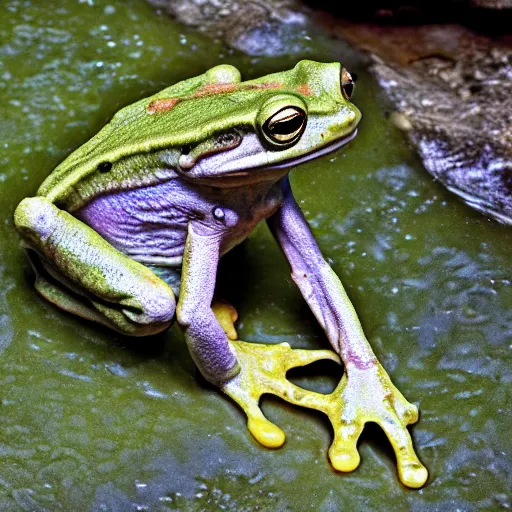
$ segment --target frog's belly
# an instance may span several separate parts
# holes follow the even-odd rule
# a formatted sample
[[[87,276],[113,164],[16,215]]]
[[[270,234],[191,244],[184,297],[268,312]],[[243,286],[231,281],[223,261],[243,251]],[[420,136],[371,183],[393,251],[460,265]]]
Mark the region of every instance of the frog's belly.
[[[171,184],[162,184],[157,186],[118,192],[108,195],[101,196],[93,200],[74,215],[90,226],[117,249],[137,261],[143,263],[170,266],[180,266],[186,239],[188,222],[195,216],[194,207],[183,205],[179,194]]]
[[[198,186],[179,180],[173,180],[162,184],[131,190],[120,191],[95,198],[80,210],[74,213],[77,217],[90,226],[117,249],[135,260],[145,264],[161,266],[180,266],[185,246],[189,222],[200,220],[204,224],[211,224],[211,231],[216,232],[221,239],[221,255],[246,238],[260,220],[267,217],[276,210],[281,200],[280,189],[266,183],[233,189],[216,189]],[[224,220],[220,222],[214,219],[212,213],[218,206],[224,211]]]

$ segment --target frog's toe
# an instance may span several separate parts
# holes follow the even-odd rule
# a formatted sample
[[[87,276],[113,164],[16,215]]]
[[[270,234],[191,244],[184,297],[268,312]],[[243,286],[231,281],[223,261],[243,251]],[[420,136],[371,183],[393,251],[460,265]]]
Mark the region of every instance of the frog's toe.
[[[247,426],[249,431],[260,444],[268,448],[279,448],[284,444],[286,437],[283,431],[277,426],[265,418],[259,418],[255,416],[248,418]]]
[[[236,340],[238,337],[234,324],[238,318],[238,314],[235,308],[230,304],[222,299],[216,297],[212,304],[212,309],[219,323],[223,329],[230,340]]]
[[[247,428],[252,435],[259,443],[268,448],[278,448],[284,444],[286,437],[283,431],[264,416],[259,406],[260,396],[269,390],[268,375],[262,375],[257,366],[251,366],[250,360],[251,356],[247,357],[247,351],[237,352],[237,357],[241,368],[240,373],[221,387],[222,391],[232,398],[244,411],[247,417]],[[231,342],[235,348],[241,344],[250,345],[243,342]]]
[[[340,364],[341,361],[338,355],[332,351],[328,350],[315,350],[295,349],[291,349],[290,345],[286,342],[281,344],[281,346],[289,348],[290,350],[284,362],[288,369],[305,366],[317,361],[327,359],[331,360]]]
[[[332,465],[337,471],[346,472],[350,472],[354,470],[359,466],[360,460],[360,456],[357,449],[357,442],[364,427],[362,423],[351,425],[344,425],[336,429],[334,440],[329,450],[329,459]]]
[[[428,470],[420,463],[415,462],[411,462],[410,464],[399,466],[399,477],[401,482],[408,487],[416,489],[422,487],[428,479]]]
[[[394,450],[397,460],[398,475],[401,482],[405,485],[412,488],[418,488],[424,485],[428,477],[428,471],[420,462],[414,450],[411,437],[407,429],[406,429],[397,415],[390,411],[389,416],[381,418],[377,423],[382,427]]]
[[[223,391],[241,406],[247,416],[247,426],[249,431],[259,443],[268,448],[278,448],[284,444],[286,438],[284,432],[277,426],[268,420],[263,414],[259,406],[259,401],[262,391],[254,380],[247,375],[247,368],[244,373],[244,360],[241,363],[241,372],[222,387]]]
[[[397,389],[397,396],[395,396],[393,401],[394,409],[403,426],[405,426],[416,423],[419,418],[419,411],[417,406],[413,404],[408,402]]]

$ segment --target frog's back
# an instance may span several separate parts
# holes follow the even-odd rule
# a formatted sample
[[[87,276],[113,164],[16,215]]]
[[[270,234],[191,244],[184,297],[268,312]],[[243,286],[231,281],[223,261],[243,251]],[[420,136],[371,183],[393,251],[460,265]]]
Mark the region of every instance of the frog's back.
[[[163,148],[179,147],[188,143],[192,133],[197,129],[197,123],[192,122],[185,116],[173,113],[171,108],[185,99],[201,97],[200,90],[220,80],[228,81],[231,83],[240,82],[240,72],[232,66],[222,65],[213,68],[201,75],[174,84],[151,96],[142,99],[118,111],[106,126],[59,165],[40,186],[37,194],[58,202],[66,199],[68,192],[95,171],[105,162],[118,162],[135,155],[148,155]],[[160,105],[160,110],[152,108],[152,105]]]
[[[68,196],[93,176],[97,176],[103,165],[114,164],[138,155],[150,159],[159,151],[177,149],[205,140],[215,134],[230,130],[234,127],[245,127],[254,132],[259,105],[277,94],[288,93],[308,99],[308,109],[310,113],[340,109],[335,95],[341,96],[339,92],[339,63],[317,63],[310,61],[301,61],[291,70],[240,83],[241,79],[239,71],[232,66],[226,65],[217,66],[199,76],[186,80],[167,88],[152,96],[141,100],[120,110],[100,132],[62,162],[42,184],[37,193],[56,203],[69,203]]]

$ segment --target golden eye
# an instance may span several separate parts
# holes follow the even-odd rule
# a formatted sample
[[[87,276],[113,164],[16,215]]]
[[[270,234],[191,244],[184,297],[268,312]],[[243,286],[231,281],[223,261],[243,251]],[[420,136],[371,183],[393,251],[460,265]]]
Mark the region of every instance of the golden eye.
[[[268,119],[263,126],[263,129],[267,137],[272,141],[278,144],[289,144],[299,138],[305,128],[306,122],[306,113],[301,109],[297,107],[293,107],[289,106],[282,109]]]
[[[351,100],[352,98],[355,86],[353,77],[351,75],[345,68],[342,68],[341,77],[341,88],[343,96],[348,100]]]

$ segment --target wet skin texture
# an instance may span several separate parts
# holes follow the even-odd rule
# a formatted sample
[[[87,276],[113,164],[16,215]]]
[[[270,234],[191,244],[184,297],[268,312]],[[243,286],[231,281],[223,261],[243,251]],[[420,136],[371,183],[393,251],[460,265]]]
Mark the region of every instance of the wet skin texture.
[[[218,66],[197,77],[181,82],[121,110],[97,135],[65,160],[42,184],[36,197],[23,200],[14,213],[15,224],[23,239],[37,275],[35,288],[45,298],[65,310],[136,337],[159,333],[170,325],[176,312],[192,357],[204,377],[234,399],[248,416],[248,430],[263,445],[273,449],[284,445],[284,431],[265,418],[258,405],[261,395],[268,392],[291,402],[325,412],[333,425],[335,437],[328,456],[336,470],[351,472],[361,463],[356,444],[367,421],[382,426],[396,452],[399,478],[407,486],[417,488],[425,484],[428,474],[416,455],[406,426],[418,420],[418,409],[404,399],[374,355],[341,282],[322,255],[293,196],[287,174],[292,167],[335,150],[355,136],[361,113],[350,101],[354,86],[351,75],[341,65],[301,61],[291,70],[242,83],[238,69],[228,65]],[[247,237],[259,221],[265,219],[290,264],[292,277],[346,369],[336,392],[326,396],[301,390],[286,380],[286,370],[332,356],[321,353],[288,354],[289,345],[262,348],[239,343],[232,323],[238,316],[232,307],[213,302],[219,258]],[[182,268],[177,305],[171,285],[143,264]]]
[[[2,197],[1,294],[2,444],[0,501],[5,510],[106,508],[128,510],[208,509],[218,504],[234,510],[252,510],[256,505],[279,510],[362,508],[369,510],[489,510],[507,506],[510,486],[510,415],[505,404],[510,400],[511,266],[509,231],[482,219],[431,180],[385,114],[387,106],[359,56],[342,42],[311,31],[307,39],[300,34],[288,57],[258,59],[226,54],[225,48],[154,13],[145,2],[36,3],[12,1],[1,5],[3,104]],[[286,430],[287,443],[278,453],[264,449],[247,434],[240,411],[197,377],[181,333],[176,327],[158,336],[131,339],[62,311],[36,296],[32,288],[33,274],[18,245],[19,237],[12,223],[12,213],[24,196],[33,195],[50,170],[97,132],[120,107],[227,60],[252,78],[292,67],[302,58],[333,62],[341,57],[345,66],[359,75],[355,100],[365,115],[356,140],[337,153],[309,162],[291,173],[292,188],[323,252],[344,283],[378,358],[407,398],[421,405],[422,419],[412,429],[415,444],[432,477],[420,493],[396,485],[394,456],[380,429],[367,427],[360,438],[361,465],[356,472],[340,475],[324,461],[333,434],[320,415],[266,398],[262,407],[267,416]],[[237,306],[241,320],[237,326],[241,339],[269,343],[287,342],[302,349],[326,349],[326,338],[289,275],[286,262],[263,222],[243,244],[222,258],[218,282],[223,296]],[[293,382],[321,393],[330,393],[340,378],[337,364],[319,362],[289,376]]]

